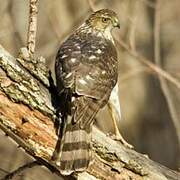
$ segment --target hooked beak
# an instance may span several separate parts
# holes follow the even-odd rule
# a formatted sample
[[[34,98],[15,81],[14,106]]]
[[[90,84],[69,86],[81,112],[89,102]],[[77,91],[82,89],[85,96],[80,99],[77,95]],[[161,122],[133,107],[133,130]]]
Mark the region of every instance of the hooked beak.
[[[115,28],[116,27],[120,29],[120,24],[118,19],[117,18],[113,24]]]
[[[116,27],[120,29],[120,24],[119,22],[116,26]]]

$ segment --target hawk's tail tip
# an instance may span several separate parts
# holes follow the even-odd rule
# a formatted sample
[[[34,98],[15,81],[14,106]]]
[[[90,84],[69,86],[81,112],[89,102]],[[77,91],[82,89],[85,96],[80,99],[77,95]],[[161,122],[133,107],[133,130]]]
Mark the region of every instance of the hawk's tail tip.
[[[60,162],[60,167],[59,165],[60,172],[64,175],[68,175],[72,173],[73,172],[77,172],[84,171],[88,168],[91,157],[90,145],[91,133],[89,129],[82,129],[78,126],[79,127],[73,125],[69,126],[69,128],[67,124],[63,139],[63,143],[61,151]]]

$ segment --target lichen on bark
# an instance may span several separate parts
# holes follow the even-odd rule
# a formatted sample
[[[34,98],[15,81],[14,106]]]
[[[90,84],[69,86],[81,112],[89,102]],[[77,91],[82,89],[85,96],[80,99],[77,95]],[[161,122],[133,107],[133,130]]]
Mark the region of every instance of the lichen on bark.
[[[14,58],[8,54],[6,52],[1,46],[0,49],[0,63],[1,73],[2,75],[2,69],[6,74],[3,79],[1,75],[0,81],[0,88],[12,101],[25,104],[29,106],[30,108],[39,110],[40,111],[45,114],[53,117],[54,111],[53,107],[50,103],[48,104],[49,101],[46,100],[50,97],[48,97],[48,90],[39,82],[29,73],[23,68],[18,63],[15,58]]]

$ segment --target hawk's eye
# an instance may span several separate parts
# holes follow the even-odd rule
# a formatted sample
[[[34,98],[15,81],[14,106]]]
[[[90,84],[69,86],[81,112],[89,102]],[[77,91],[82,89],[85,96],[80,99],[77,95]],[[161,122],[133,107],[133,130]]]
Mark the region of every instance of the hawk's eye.
[[[109,20],[109,18],[103,17],[102,20],[103,23],[107,23]]]

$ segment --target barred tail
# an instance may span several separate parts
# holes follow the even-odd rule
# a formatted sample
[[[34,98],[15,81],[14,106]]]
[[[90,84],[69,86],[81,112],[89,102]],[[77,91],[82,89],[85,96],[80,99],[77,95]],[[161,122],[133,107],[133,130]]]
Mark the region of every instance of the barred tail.
[[[82,171],[86,170],[89,164],[91,156],[90,147],[91,132],[91,128],[80,128],[80,127],[79,123],[75,124],[72,124],[70,119],[70,123],[67,123],[66,127],[65,128],[61,142],[61,147],[59,155],[58,153],[58,158],[55,159],[57,160],[55,161],[60,162],[60,170],[61,174],[66,175],[68,175],[75,171]]]
[[[62,134],[62,138],[60,142],[60,146],[56,146],[60,149],[55,149],[58,151],[54,153],[54,157],[53,158],[59,166],[60,168],[60,172],[65,175],[68,175],[76,171],[82,171],[86,170],[89,164],[91,156],[90,144],[91,138],[91,130],[93,121],[95,116],[99,110],[101,106],[101,104],[93,99],[81,97],[82,98],[76,99],[76,110],[72,116],[68,115],[64,123],[63,131]]]

